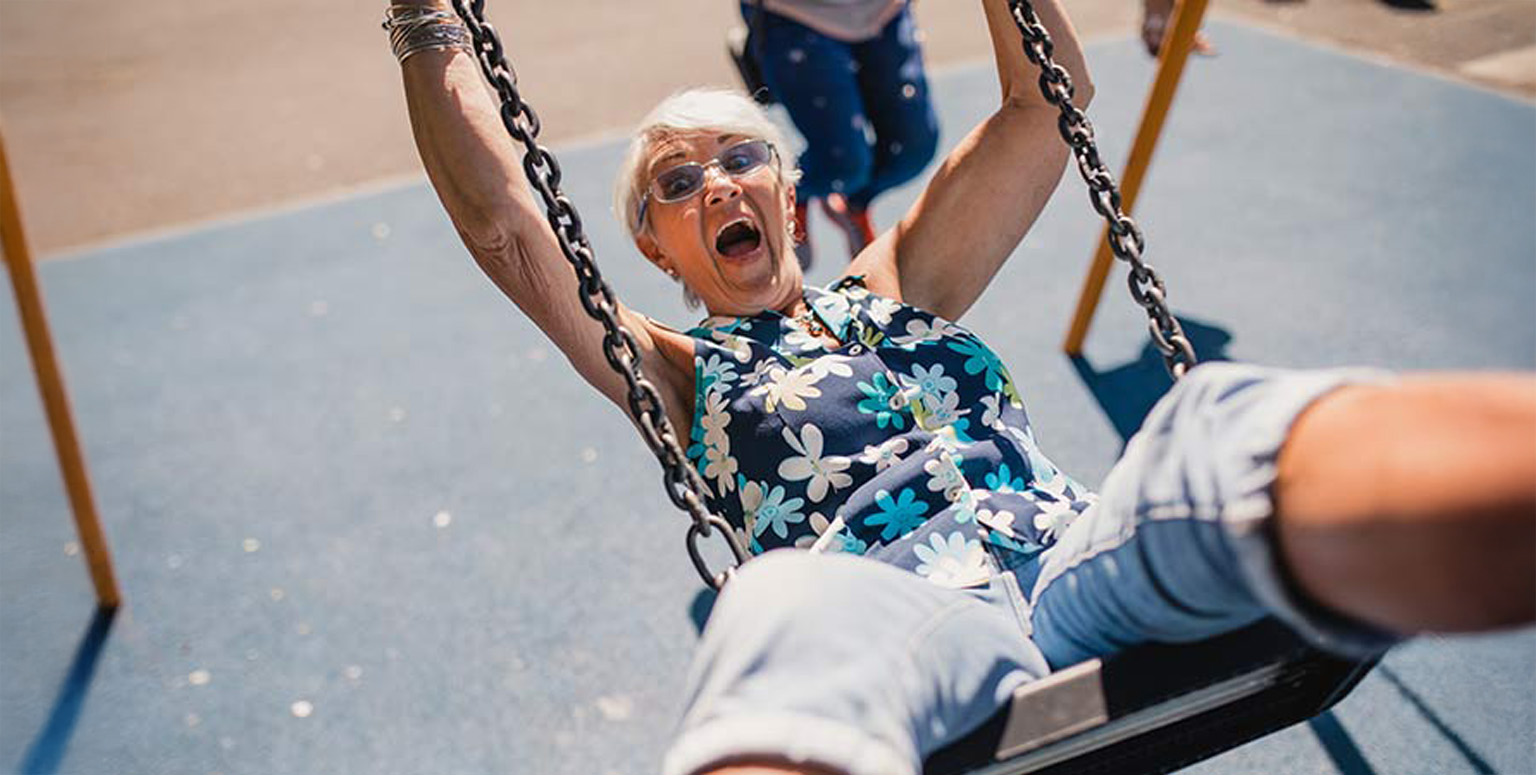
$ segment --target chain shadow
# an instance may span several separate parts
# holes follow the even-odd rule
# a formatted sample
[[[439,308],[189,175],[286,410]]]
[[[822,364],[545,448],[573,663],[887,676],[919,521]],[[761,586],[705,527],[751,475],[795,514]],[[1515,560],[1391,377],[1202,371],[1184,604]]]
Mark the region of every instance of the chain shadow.
[[[1496,769],[1474,749],[1463,737],[1430,706],[1429,702],[1412,689],[1401,676],[1384,664],[1376,667],[1376,672],[1388,681],[1409,704],[1454,747],[1477,775],[1495,775]]]
[[[31,744],[19,770],[30,775],[57,775],[61,763],[84,705],[98,661],[116,615],[116,609],[97,608],[76,650],[74,657],[61,685],[46,723]]]
[[[1123,442],[1136,432],[1153,406],[1172,387],[1172,380],[1157,349],[1148,341],[1135,361],[1101,370],[1096,368],[1083,356],[1069,356],[1074,369],[1101,407]],[[1176,316],[1202,362],[1230,360],[1225,350],[1233,337],[1226,329],[1191,318]]]
[[[689,609],[690,620],[694,623],[696,636],[701,635],[711,613],[718,595],[717,591],[705,585],[695,595]]]

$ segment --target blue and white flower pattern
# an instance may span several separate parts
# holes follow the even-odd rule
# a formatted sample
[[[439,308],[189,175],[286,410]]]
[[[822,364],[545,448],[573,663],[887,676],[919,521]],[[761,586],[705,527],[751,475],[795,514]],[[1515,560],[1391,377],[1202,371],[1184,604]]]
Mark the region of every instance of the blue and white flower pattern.
[[[866,525],[873,527],[881,527],[881,539],[888,541],[908,533],[922,524],[924,515],[929,510],[929,504],[916,498],[914,490],[904,487],[894,499],[889,492],[883,490],[876,494],[875,501],[880,509],[877,513],[867,516],[864,521]]]
[[[695,398],[688,457],[705,480],[707,506],[730,521],[755,554],[779,547],[821,546],[824,551],[862,554],[891,562],[948,587],[985,583],[993,553],[1014,552],[1034,555],[1057,540],[1094,497],[1052,464],[1037,447],[1017,388],[998,355],[967,329],[926,312],[867,291],[859,277],[848,277],[827,289],[807,287],[804,294],[819,322],[843,344],[837,347],[796,320],[771,310],[749,318],[709,318],[689,332],[695,343]]]
[[[823,456],[823,433],[813,424],[807,423],[798,437],[789,426],[783,429],[783,435],[786,442],[799,455],[785,458],[779,463],[778,474],[787,481],[808,481],[807,494],[812,502],[821,502],[826,496],[829,488],[834,490],[847,487],[853,483],[852,477],[844,472],[850,465],[849,458],[842,456]]]
[[[789,539],[789,525],[803,523],[807,518],[798,510],[805,502],[800,498],[787,498],[785,486],[752,482],[744,482],[741,491],[741,504],[744,518],[753,525],[752,531],[755,539],[771,529],[774,535],[781,539]]]
[[[860,462],[873,465],[877,473],[886,469],[900,461],[907,450],[909,443],[905,437],[895,437],[877,446],[872,445],[866,446],[864,452],[859,458]]]
[[[914,569],[917,574],[940,586],[956,588],[971,586],[985,581],[989,574],[980,540],[968,539],[964,532],[954,531],[946,535],[937,533],[930,535],[927,545],[919,543],[912,549],[919,563]]]

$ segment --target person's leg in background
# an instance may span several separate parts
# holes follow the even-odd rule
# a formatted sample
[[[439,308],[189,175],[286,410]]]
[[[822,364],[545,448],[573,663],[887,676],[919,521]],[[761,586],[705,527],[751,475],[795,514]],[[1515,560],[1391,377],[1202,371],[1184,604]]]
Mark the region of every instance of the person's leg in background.
[[[848,192],[846,197],[848,216],[852,223],[851,239],[860,238],[866,245],[876,234],[870,219],[869,209],[874,199],[886,191],[916,178],[932,160],[938,147],[939,131],[938,119],[931,102],[915,21],[908,6],[889,22],[878,37],[853,45],[853,54],[859,65],[858,84],[873,135],[873,160],[872,171],[863,187]]]
[[[1149,56],[1156,57],[1160,54],[1163,42],[1171,28],[1171,20],[1176,0],[1143,0],[1142,39]],[[1218,52],[1202,32],[1197,32],[1191,50],[1194,54],[1204,56],[1215,56]]]
[[[797,232],[808,239],[804,229],[810,201],[865,188],[873,168],[873,157],[865,131],[867,120],[857,78],[858,66],[849,44],[829,38],[800,23],[769,12],[762,12],[757,53],[763,78],[771,93],[782,104],[807,144],[798,161],[803,175],[797,187]],[[756,8],[743,5],[743,13],[749,20],[758,12]]]

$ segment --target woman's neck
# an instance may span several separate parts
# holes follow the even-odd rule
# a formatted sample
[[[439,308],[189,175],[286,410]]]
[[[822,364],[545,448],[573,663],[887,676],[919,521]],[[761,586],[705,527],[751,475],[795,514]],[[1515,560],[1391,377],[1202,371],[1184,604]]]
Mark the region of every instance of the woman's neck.
[[[792,297],[786,305],[778,310],[783,315],[791,318],[800,316],[809,312],[811,308],[803,292]]]

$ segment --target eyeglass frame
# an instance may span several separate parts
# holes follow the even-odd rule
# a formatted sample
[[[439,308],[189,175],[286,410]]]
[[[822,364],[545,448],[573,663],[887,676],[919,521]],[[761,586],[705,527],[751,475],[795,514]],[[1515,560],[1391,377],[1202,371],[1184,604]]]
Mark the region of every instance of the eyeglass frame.
[[[703,163],[689,161],[669,167],[651,178],[644,188],[644,192],[637,209],[636,221],[638,227],[645,227],[648,204],[653,195],[652,188],[661,175],[676,169],[690,165],[697,165],[703,170],[704,176],[698,190],[676,199],[669,200],[657,199],[659,203],[669,204],[685,201],[703,191],[709,168],[717,165],[728,177],[735,178],[739,175],[750,174],[760,168],[768,165],[769,161],[739,173],[732,173],[721,164],[721,157],[740,146],[756,143],[761,143],[768,148],[771,162],[782,163],[775,144],[763,138],[756,138],[732,144],[708,161]]]

